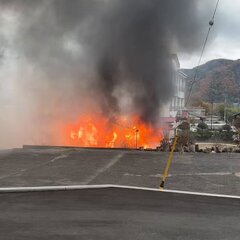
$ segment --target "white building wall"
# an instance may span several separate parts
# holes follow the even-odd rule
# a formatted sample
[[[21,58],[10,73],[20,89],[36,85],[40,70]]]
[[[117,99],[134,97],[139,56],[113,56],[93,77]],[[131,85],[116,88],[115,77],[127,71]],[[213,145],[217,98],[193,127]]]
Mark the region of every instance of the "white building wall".
[[[185,93],[186,77],[187,77],[184,73],[179,70],[180,69],[180,65],[177,55],[171,55],[171,60],[173,68],[172,80],[173,82],[174,90],[174,94],[170,102],[166,104],[165,104],[163,108],[161,113],[161,117],[176,117],[176,116],[178,112],[179,111],[183,110],[185,105]]]

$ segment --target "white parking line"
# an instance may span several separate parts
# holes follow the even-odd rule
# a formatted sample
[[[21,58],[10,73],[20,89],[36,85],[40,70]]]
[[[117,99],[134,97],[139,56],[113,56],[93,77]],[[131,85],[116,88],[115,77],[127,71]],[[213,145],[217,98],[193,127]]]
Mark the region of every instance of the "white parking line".
[[[125,153],[121,153],[119,154],[115,157],[107,164],[101,168],[99,169],[97,169],[97,170],[94,174],[89,177],[84,181],[82,183],[83,185],[87,184],[86,185],[93,181],[96,178],[101,174],[111,167],[115,164],[122,158]]]
[[[57,160],[65,158],[69,155],[66,154],[62,154],[58,156],[43,163],[33,166],[29,168],[24,168],[14,172],[7,175],[0,176],[0,180],[13,176],[17,176],[20,175],[25,172],[29,170],[30,170],[41,167],[42,166],[44,166],[56,161]]]

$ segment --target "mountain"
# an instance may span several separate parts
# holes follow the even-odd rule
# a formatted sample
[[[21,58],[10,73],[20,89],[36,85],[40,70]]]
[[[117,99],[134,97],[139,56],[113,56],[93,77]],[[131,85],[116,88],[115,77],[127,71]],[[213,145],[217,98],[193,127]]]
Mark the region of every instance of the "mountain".
[[[197,74],[195,83],[193,86],[192,99],[201,99],[205,101],[214,102],[223,102],[225,98],[230,102],[238,102],[240,98],[240,60],[217,59],[208,62],[198,67]],[[190,86],[193,80],[196,73],[196,68],[191,69],[181,69],[187,76],[187,85]]]

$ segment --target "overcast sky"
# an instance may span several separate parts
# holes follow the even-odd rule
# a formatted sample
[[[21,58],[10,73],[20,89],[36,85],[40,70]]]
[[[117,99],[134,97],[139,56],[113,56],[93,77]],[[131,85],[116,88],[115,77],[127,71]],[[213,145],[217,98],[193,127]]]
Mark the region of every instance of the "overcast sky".
[[[240,0],[220,0],[220,4],[218,10],[215,21],[215,25],[212,29],[209,42],[204,53],[202,64],[210,60],[218,58],[236,59],[240,59]],[[181,63],[181,68],[190,68],[196,65],[198,61],[200,52],[197,54],[189,55],[179,54],[179,58]],[[206,18],[206,25],[208,25],[208,21]],[[203,43],[205,38],[207,36],[203,36]],[[208,17],[211,19],[211,16]],[[214,1],[216,0],[209,0]],[[207,28],[206,33],[207,35]]]
[[[240,0],[220,0],[218,11],[215,20],[215,24],[211,32],[208,43],[203,56],[202,63],[204,63],[210,60],[218,58],[239,59],[240,57]],[[11,41],[14,37],[15,29],[17,26],[15,23],[15,18],[7,12],[1,12],[1,35],[4,35],[6,41],[8,41],[8,46],[11,45]],[[183,68],[191,68],[197,65],[199,58],[201,47],[194,53],[190,54],[186,54],[178,52],[178,54],[182,69]],[[2,53],[0,52],[2,56],[3,52],[5,57],[11,57],[11,55],[15,53],[8,49],[2,49]],[[208,28],[208,23],[211,18],[212,13],[206,21],[206,34],[202,36],[202,43],[205,40]],[[208,5],[211,9],[213,7],[212,3]],[[1,38],[1,46],[5,45]],[[209,0],[215,2],[218,0]]]

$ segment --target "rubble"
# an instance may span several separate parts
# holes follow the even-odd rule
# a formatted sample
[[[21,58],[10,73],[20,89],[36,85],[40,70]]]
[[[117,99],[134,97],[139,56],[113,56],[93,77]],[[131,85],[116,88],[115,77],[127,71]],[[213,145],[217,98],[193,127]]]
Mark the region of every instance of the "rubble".
[[[178,144],[175,150],[173,151],[182,153],[185,152],[192,153],[196,152],[211,153],[240,153],[240,146],[228,144],[214,144],[208,143],[210,144],[205,143],[199,144],[200,143],[193,144],[189,143],[191,144],[186,144],[184,145]],[[165,152],[169,152],[171,148],[172,144],[172,141],[163,141],[161,145],[156,149],[159,151]]]

